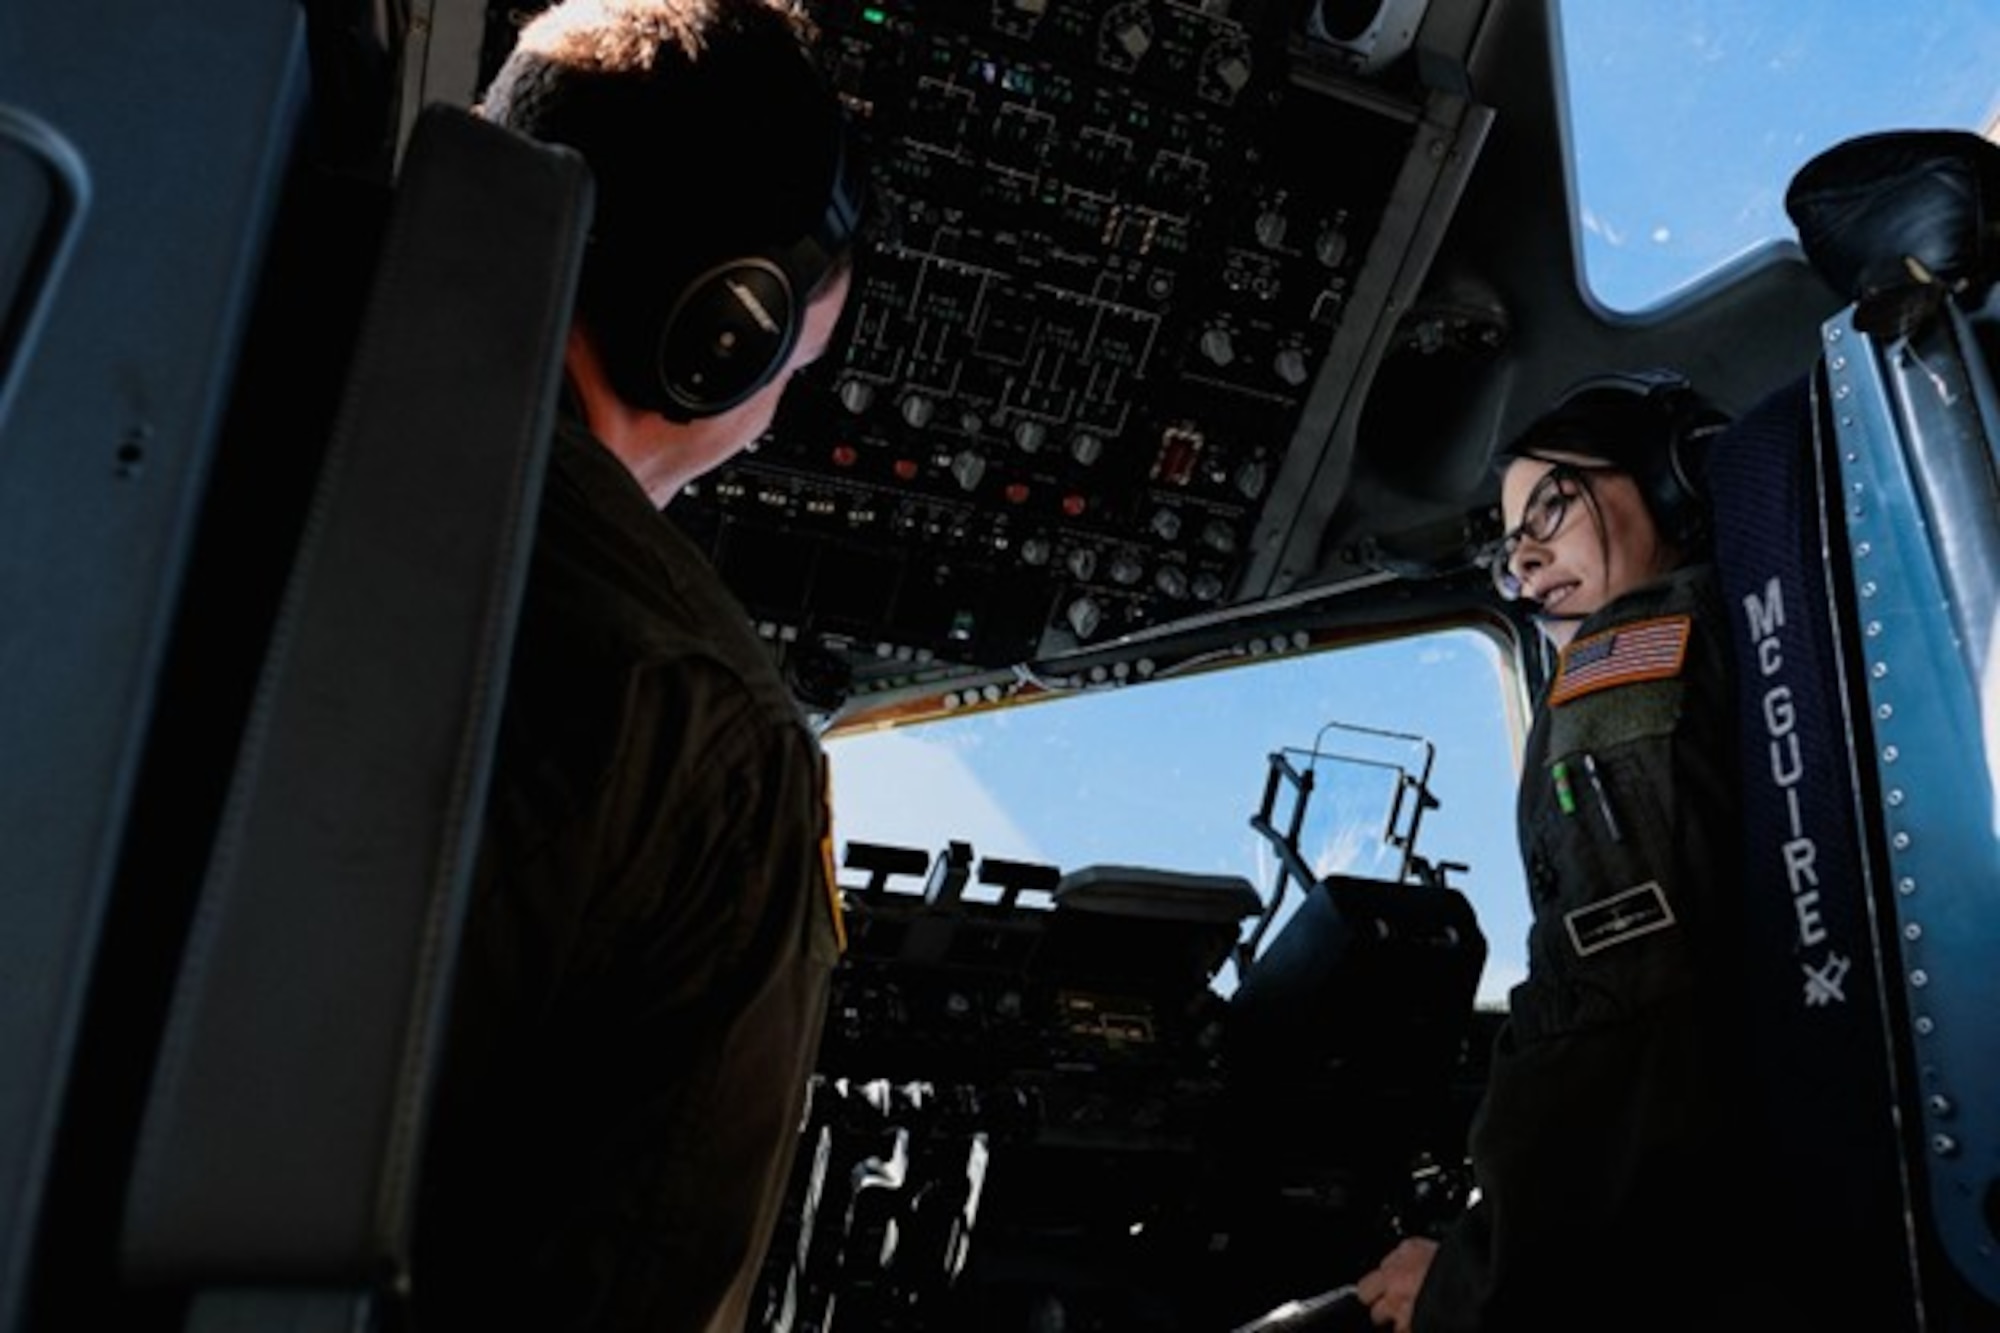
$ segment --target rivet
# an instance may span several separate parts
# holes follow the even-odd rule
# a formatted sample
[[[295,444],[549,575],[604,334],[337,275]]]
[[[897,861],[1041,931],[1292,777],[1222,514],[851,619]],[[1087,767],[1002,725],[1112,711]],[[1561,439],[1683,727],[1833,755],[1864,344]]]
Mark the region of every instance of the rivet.
[[[1934,1093],[1928,1099],[1928,1107],[1933,1114],[1940,1117],[1950,1116],[1955,1111],[1955,1107],[1948,1097],[1940,1093]]]
[[[1893,706],[1887,703],[1883,703],[1878,707],[1877,714],[1878,718],[1882,720],[1889,720],[1893,715]],[[1896,799],[1900,800],[1900,793]]]
[[[1922,969],[1913,969],[1909,975],[1909,983],[1913,988],[1920,989],[1928,985],[1928,976],[1926,971]]]
[[[1872,548],[1871,542],[1863,541],[1856,545],[1856,558],[1866,558],[1871,554]]]
[[[1898,807],[1903,803],[1904,797],[1904,792],[1900,789],[1893,789],[1887,793],[1886,799],[1887,803],[1892,807]]]
[[[1907,850],[1911,844],[1911,836],[1906,832],[1898,832],[1892,838],[1892,845],[1895,850],[1902,851]]]
[[[1922,938],[1922,927],[1920,923],[1911,922],[1904,927],[1904,938],[1911,942],[1915,942]]]
[[[1865,597],[1871,598],[1875,596],[1878,590],[1877,585],[1872,581],[1868,581],[1861,585],[1861,594]]]
[[[1910,896],[1916,892],[1917,884],[1913,877],[1904,876],[1897,881],[1897,891],[1904,896]]]
[[[1865,628],[1865,632],[1868,637],[1877,637],[1882,633],[1883,627],[1882,622],[1878,621],[1869,621]]]
[[[1899,757],[1899,748],[1893,744],[1884,747],[1881,753],[1883,761],[1887,763],[1895,763]]]
[[[1954,1156],[1958,1150],[1958,1141],[1952,1136],[1943,1134],[1933,1135],[1931,1143],[1935,1153],[1940,1156]]]
[[[1884,679],[1890,673],[1887,663],[1877,661],[1871,668],[1871,676],[1876,680]]]
[[[1928,1015],[1920,1015],[1914,1021],[1913,1026],[1919,1035],[1929,1036],[1934,1031],[1935,1023]]]
[[[1835,393],[1837,398],[1844,399],[1850,395],[1851,390],[1849,385],[1844,383],[1836,387]]]

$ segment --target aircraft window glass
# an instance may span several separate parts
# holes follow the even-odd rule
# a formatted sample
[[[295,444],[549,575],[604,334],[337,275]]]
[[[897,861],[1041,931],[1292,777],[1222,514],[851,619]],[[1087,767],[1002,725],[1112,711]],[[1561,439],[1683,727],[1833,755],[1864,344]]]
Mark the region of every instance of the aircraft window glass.
[[[1585,282],[1599,302],[1630,313],[1653,306],[1736,260],[1797,236],[1782,207],[1785,187],[1798,168],[1820,151],[1856,134],[1896,128],[1964,128],[1994,134],[2000,101],[2000,28],[1991,0],[1951,0],[1859,7],[1846,0],[1750,5],[1712,0],[1653,0],[1645,4],[1573,3],[1558,3]]]
[[[1472,902],[1488,940],[1489,955],[1479,992],[1480,1003],[1499,1006],[1524,969],[1527,909],[1513,825],[1519,691],[1499,645],[1481,629],[1453,629],[1115,688],[1096,690],[930,722],[830,738],[837,842],[887,843],[936,855],[952,840],[969,844],[976,856],[1044,863],[1066,872],[1096,863],[1245,877],[1267,898],[1277,881],[1270,845],[1252,829],[1274,750],[1317,751],[1314,786],[1299,847],[1318,872],[1395,879],[1403,854],[1383,842],[1399,771],[1423,775],[1426,740],[1434,747],[1428,786],[1438,802],[1418,828],[1414,850],[1428,861],[1464,863],[1448,877]],[[1226,967],[1216,986],[1225,993],[1234,983]],[[1275,822],[1283,826],[1291,807],[1280,801]],[[1289,910],[1283,910],[1265,938],[1274,938]]]

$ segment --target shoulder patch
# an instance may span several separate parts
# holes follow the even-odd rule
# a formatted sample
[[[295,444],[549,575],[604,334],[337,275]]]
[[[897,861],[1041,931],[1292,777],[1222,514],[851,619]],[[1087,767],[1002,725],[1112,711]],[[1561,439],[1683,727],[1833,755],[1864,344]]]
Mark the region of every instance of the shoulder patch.
[[[1638,741],[1673,736],[1682,718],[1685,690],[1684,677],[1640,682],[1619,689],[1602,691],[1568,707],[1548,709],[1547,754],[1553,759],[1568,759],[1583,751],[1606,752]]]
[[[1549,705],[1558,706],[1598,690],[1637,682],[1673,678],[1681,673],[1692,628],[1692,618],[1686,614],[1639,621],[1597,633],[1564,648],[1548,697]]]

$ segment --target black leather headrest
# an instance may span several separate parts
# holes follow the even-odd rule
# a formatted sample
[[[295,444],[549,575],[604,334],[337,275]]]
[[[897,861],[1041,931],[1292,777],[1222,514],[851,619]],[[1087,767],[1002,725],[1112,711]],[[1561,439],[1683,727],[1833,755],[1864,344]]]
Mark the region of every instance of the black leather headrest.
[[[1809,261],[1835,290],[1857,304],[1856,325],[1866,331],[1905,331],[1914,311],[1944,294],[1986,288],[2000,273],[2000,147],[1969,130],[1910,130],[1872,134],[1846,140],[1814,157],[1792,179],[1784,201]]]

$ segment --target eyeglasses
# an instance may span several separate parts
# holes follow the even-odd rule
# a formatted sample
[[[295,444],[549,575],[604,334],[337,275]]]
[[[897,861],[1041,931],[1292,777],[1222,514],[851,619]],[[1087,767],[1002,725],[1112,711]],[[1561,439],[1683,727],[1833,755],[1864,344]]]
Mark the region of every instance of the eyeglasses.
[[[1503,533],[1489,549],[1489,567],[1497,592],[1511,602],[1521,595],[1521,582],[1511,569],[1513,559],[1524,539],[1546,544],[1557,536],[1566,522],[1572,503],[1590,489],[1589,474],[1620,471],[1612,464],[1555,463],[1528,494],[1521,523]]]

